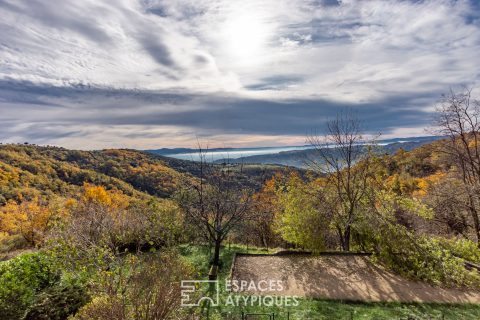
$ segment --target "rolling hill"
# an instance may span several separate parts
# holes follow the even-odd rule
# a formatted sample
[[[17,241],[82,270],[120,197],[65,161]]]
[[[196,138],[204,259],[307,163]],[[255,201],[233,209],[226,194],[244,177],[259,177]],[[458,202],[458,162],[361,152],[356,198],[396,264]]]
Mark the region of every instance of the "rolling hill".
[[[195,162],[170,158],[140,151],[123,149],[110,149],[95,151],[81,151],[49,146],[43,146],[12,144],[0,145],[0,205],[11,199],[16,200],[28,199],[38,196],[48,198],[57,195],[66,196],[78,193],[81,186],[85,183],[102,185],[110,189],[117,189],[126,194],[136,197],[156,196],[162,198],[168,198],[176,191],[182,179],[195,179],[199,174],[198,166]],[[239,185],[255,189],[260,188],[264,180],[269,178],[278,171],[287,171],[293,168],[271,165],[237,165],[232,167],[235,173],[235,178]]]

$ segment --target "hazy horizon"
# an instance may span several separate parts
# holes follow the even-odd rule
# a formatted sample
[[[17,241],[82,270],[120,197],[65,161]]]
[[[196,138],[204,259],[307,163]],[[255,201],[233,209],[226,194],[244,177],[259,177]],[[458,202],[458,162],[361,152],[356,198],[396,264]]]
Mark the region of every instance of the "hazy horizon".
[[[231,148],[227,147],[221,148],[210,148],[206,149],[205,146],[202,146],[204,156],[206,161],[214,161],[224,159],[229,159],[234,160],[252,156],[263,155],[271,155],[291,151],[296,151],[312,149],[319,146],[307,145],[296,146],[270,147]],[[200,157],[199,153],[196,148],[162,148],[156,149],[145,150],[145,151],[169,157],[185,160],[199,161]],[[382,139],[375,142],[379,146],[383,146],[394,143],[400,143],[431,140],[439,139],[439,136],[421,136],[417,137],[388,139]],[[331,145],[327,147],[335,147]],[[366,143],[370,143],[367,140]]]

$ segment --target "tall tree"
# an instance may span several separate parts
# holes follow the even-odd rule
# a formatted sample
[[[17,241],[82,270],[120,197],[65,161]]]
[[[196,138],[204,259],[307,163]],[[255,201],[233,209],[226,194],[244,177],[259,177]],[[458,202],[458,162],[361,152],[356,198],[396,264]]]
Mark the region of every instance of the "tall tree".
[[[480,247],[480,219],[479,215],[480,207],[480,140],[480,101],[471,98],[471,89],[464,89],[462,92],[456,92],[451,90],[449,94],[442,97],[441,103],[436,107],[437,115],[437,119],[436,123],[439,129],[439,133],[447,137],[448,142],[442,145],[442,151],[447,154],[455,165],[463,187],[452,191],[462,193],[466,200],[466,208],[472,220],[477,243]]]
[[[318,196],[329,205],[333,219],[334,227],[337,233],[342,250],[350,251],[352,228],[361,210],[361,203],[369,188],[368,181],[372,174],[373,169],[371,148],[372,142],[367,142],[363,137],[360,122],[355,116],[348,112],[338,114],[336,118],[328,122],[326,134],[322,136],[317,135],[309,136],[308,141],[317,149],[320,161],[312,161],[312,168],[326,176],[326,186]]]
[[[253,199],[253,213],[250,218],[249,222],[245,227],[247,232],[255,238],[258,245],[268,248],[279,243],[280,239],[274,229],[275,219],[275,215],[278,210],[279,205],[278,201],[277,190],[285,178],[281,173],[277,173],[265,182],[261,190],[254,194]]]
[[[283,187],[276,190],[278,201],[278,211],[276,214],[276,222],[277,232],[281,235],[283,239],[304,249],[319,252],[325,249],[332,217],[330,216],[331,210],[326,206],[326,202],[315,196],[323,186],[322,181],[318,180],[307,182],[303,181],[299,174],[292,173]]]
[[[252,198],[252,191],[245,188],[241,188],[236,180],[235,167],[228,164],[220,165],[216,165],[207,161],[208,150],[204,150],[199,146],[198,179],[191,179],[184,182],[184,186],[177,196],[178,202],[192,223],[200,228],[203,234],[214,246],[214,254],[212,263],[217,269],[220,265],[220,255],[221,245],[231,231],[242,221],[248,218],[251,212]]]

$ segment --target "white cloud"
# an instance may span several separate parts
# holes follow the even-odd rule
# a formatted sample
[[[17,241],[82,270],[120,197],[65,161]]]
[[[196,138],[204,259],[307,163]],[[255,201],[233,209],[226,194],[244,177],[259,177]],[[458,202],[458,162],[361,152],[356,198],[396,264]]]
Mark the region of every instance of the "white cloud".
[[[223,89],[225,83],[236,82],[233,77],[220,74],[211,55],[201,47],[196,39],[182,34],[168,21],[145,11],[137,1],[72,1],[52,2],[34,1],[13,1],[0,3],[0,9],[2,38],[0,58],[1,64],[0,77],[56,84],[79,84],[134,88],[167,88],[187,85],[192,88],[209,89],[205,84],[216,89]]]
[[[95,0],[70,1],[0,0],[0,79],[10,86],[15,82],[22,87],[21,80],[41,86],[53,85],[55,94],[38,92],[30,85],[28,95],[33,102],[12,94],[9,87],[0,98],[3,124],[20,123],[26,116],[32,125],[47,124],[51,118],[63,119],[65,114],[74,115],[87,126],[91,123],[91,113],[97,112],[102,119],[119,114],[112,101],[123,89],[129,92],[122,112],[134,116],[136,111],[150,116],[198,108],[208,108],[210,95],[212,104],[217,105],[219,96],[252,101],[328,100],[338,106],[342,104],[376,105],[403,96],[413,107],[428,111],[440,93],[448,90],[450,86],[479,83],[478,54],[480,47],[480,6],[473,0],[388,1],[380,0],[362,1],[358,0],[328,1],[302,0],[123,0],[119,1]],[[190,121],[185,127],[160,123],[163,133],[179,127],[179,133],[168,138],[183,144],[194,136],[203,134],[218,137],[225,134]],[[145,92],[156,92],[202,96],[202,104],[195,99],[186,99],[171,105],[156,98],[150,102],[144,98]],[[279,132],[258,136],[262,130],[248,127],[240,141],[269,141]],[[403,121],[397,127],[385,126],[386,131],[409,134],[416,124]],[[4,139],[22,139],[22,127],[17,125]],[[82,88],[84,94],[58,93],[57,88]],[[135,126],[132,122],[114,130],[129,135]],[[90,93],[90,88],[111,92],[105,96]],[[136,126],[146,138],[152,128]],[[79,146],[85,133],[80,130],[75,132]],[[132,97],[131,90],[141,90],[143,98]],[[294,132],[285,132],[286,136],[298,136],[298,128]],[[93,145],[91,138],[84,139],[85,146]],[[399,105],[384,105],[385,112]],[[249,111],[254,118],[256,108],[252,107]],[[59,131],[67,131],[68,126],[60,127]],[[61,142],[74,138],[66,135]],[[319,106],[318,117],[323,114]]]

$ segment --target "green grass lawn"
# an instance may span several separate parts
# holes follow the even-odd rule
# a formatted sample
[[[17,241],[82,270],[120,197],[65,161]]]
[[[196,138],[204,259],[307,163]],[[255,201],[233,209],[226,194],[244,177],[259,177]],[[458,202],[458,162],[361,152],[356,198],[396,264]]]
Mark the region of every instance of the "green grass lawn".
[[[391,303],[367,303],[331,301],[312,299],[300,299],[298,307],[270,307],[254,305],[234,307],[222,305],[218,307],[205,306],[191,311],[203,314],[201,319],[240,319],[241,313],[275,313],[275,319],[280,320],[286,319],[289,311],[291,320],[302,319],[383,319],[472,319],[480,319],[480,305],[419,304]],[[181,255],[195,267],[198,279],[207,279],[211,254],[208,246],[197,246],[183,245],[178,248]],[[236,245],[222,247],[221,257],[222,265],[219,276],[221,283],[229,276],[233,256],[235,252],[248,253],[267,253],[266,249],[255,248]],[[225,301],[229,295],[221,284],[220,300]],[[269,319],[268,315],[267,316],[250,317],[247,319]]]

